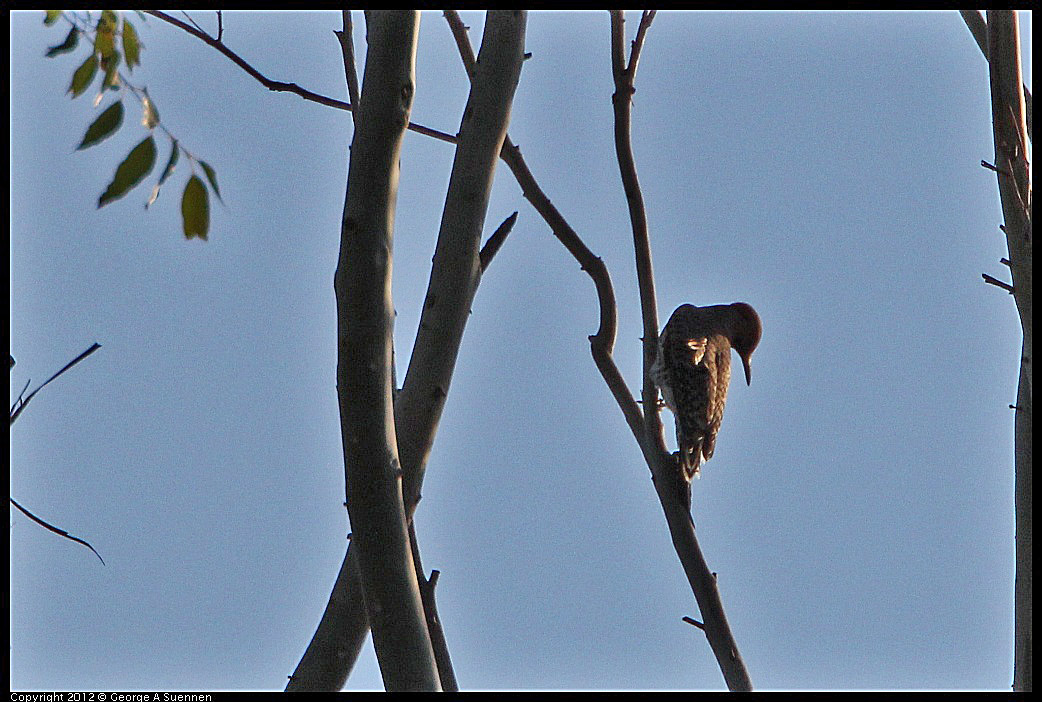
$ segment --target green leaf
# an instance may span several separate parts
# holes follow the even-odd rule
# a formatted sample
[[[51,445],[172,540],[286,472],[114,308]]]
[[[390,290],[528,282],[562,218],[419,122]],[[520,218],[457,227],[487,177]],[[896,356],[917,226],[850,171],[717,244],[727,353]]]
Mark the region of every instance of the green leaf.
[[[137,184],[150,172],[154,165],[156,157],[156,145],[151,135],[135,146],[124,161],[118,166],[113,180],[99,199],[98,206],[99,208],[112,201],[121,197]]]
[[[146,209],[154,203],[158,196],[160,188],[173,172],[179,157],[179,153],[180,149],[176,140],[172,140],[172,151],[168,161],[158,182],[154,187],[151,195],[146,204]]]
[[[49,57],[53,57],[61,54],[70,52],[74,50],[78,44],[79,32],[74,26],[70,30],[63,43],[49,48],[44,56]]]
[[[143,110],[142,125],[151,130],[160,123],[160,119],[157,110],[149,95],[145,92],[142,101]]]
[[[208,194],[205,186],[198,176],[193,175],[186,185],[181,204],[184,234],[187,240],[196,237],[206,240],[209,226],[209,211]]]
[[[179,157],[179,146],[177,140],[172,140],[172,151],[169,159],[160,178],[159,183],[160,185],[166,181],[173,172]]]
[[[203,169],[210,184],[219,200],[223,203],[223,199],[220,194],[216,178],[216,174],[213,168],[206,162],[200,160],[199,163]]]
[[[115,32],[118,21],[117,15],[112,10],[103,10],[98,22],[95,35],[94,48],[103,58],[107,57],[114,51],[114,42]]]
[[[128,69],[132,71],[134,65],[140,65],[140,43],[137,32],[133,26],[125,17],[123,23],[122,40],[123,48]]]
[[[54,24],[60,18],[64,11],[58,10],[46,10],[45,13],[44,23],[46,27]]]
[[[104,72],[104,77],[102,85],[102,90],[109,88],[114,90],[119,88],[120,81],[118,73],[118,68],[121,61],[121,54],[117,51],[113,50],[109,55],[101,58],[101,67]]]
[[[74,74],[68,92],[72,93],[72,97],[75,98],[82,94],[89,86],[93,79],[97,71],[98,65],[98,59],[96,54],[92,53],[77,69]]]
[[[117,101],[105,110],[88,128],[77,150],[81,150],[98,143],[114,133],[122,124],[124,109],[121,101]]]

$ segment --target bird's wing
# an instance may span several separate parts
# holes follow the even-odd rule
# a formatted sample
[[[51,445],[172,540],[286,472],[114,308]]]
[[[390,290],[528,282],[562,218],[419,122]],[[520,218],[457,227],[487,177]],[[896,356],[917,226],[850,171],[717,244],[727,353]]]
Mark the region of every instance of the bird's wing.
[[[730,377],[730,345],[723,336],[714,338],[711,344],[712,350],[705,358],[704,364],[707,370],[708,390],[708,399],[705,410],[706,437],[702,447],[702,454],[706,460],[712,457],[715,449],[716,436],[722,423]]]

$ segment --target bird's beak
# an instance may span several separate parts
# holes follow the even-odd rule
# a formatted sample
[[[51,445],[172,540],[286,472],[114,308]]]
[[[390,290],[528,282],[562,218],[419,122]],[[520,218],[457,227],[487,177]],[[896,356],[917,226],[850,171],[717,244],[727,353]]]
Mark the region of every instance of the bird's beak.
[[[751,373],[750,362],[747,358],[742,358],[745,374],[747,385],[751,385]]]

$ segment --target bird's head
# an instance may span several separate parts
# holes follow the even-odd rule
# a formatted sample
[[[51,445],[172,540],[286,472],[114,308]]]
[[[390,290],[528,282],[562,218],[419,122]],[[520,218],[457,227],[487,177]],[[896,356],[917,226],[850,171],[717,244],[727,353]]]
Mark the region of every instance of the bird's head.
[[[739,355],[743,363],[747,385],[751,383],[750,359],[761,338],[762,326],[759,316],[749,303],[737,302],[730,305],[731,315],[729,334],[731,346]]]

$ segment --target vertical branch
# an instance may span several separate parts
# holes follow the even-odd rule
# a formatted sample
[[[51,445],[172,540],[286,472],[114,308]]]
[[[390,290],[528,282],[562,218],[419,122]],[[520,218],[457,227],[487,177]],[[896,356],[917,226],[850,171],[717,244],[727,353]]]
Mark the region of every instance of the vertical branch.
[[[341,46],[350,103],[352,110],[359,103],[359,89],[354,57],[353,38],[353,26],[351,16],[351,10],[345,8],[342,12],[343,29],[340,31],[334,30]]]
[[[985,58],[989,57],[988,44],[987,23],[979,10],[960,10],[961,15]],[[1025,106],[1025,114],[1028,140],[1031,140],[1032,122],[1032,99],[1030,91],[1025,84],[1022,88]]]
[[[1018,19],[1015,11],[987,11],[987,38],[996,170],[1008,247],[1014,297],[1023,329],[1022,350],[1014,427],[1015,455],[1016,571],[1015,580],[1014,691],[1032,690],[1032,406],[1032,275],[1031,172],[1026,150],[1027,134],[1021,72]]]
[[[727,621],[714,574],[710,571],[695,536],[693,521],[674,490],[669,488],[671,475],[677,470],[676,461],[665,449],[662,426],[657,408],[658,391],[648,372],[657,355],[658,325],[651,252],[645,210],[630,141],[631,125],[631,98],[634,92],[634,78],[645,36],[654,16],[654,11],[644,11],[632,47],[628,64],[625,59],[624,38],[624,14],[619,9],[611,12],[611,53],[615,92],[613,96],[616,153],[630,214],[644,326],[643,348],[644,352],[643,395],[645,444],[658,450],[645,452],[675,548],[703,617],[700,625],[713,651],[729,689],[733,691],[750,691],[752,684]]]
[[[659,323],[650,245],[645,208],[638,178],[630,141],[632,96],[635,91],[634,79],[645,35],[655,15],[655,11],[644,11],[632,49],[630,60],[627,66],[624,49],[624,16],[622,10],[611,11],[612,63],[615,91],[612,98],[614,111],[614,137],[618,162],[631,220],[643,325],[643,366],[642,401],[645,429],[648,438],[662,451],[666,451],[660,414],[657,410],[658,391],[649,372],[657,353]]]
[[[338,335],[337,383],[344,449],[347,502],[353,530],[353,543],[358,552],[364,601],[384,682],[388,690],[440,690],[439,680],[410,551],[406,518],[401,495],[401,474],[394,426],[391,349],[394,310],[391,295],[392,237],[401,146],[412,103],[419,15],[417,11],[374,11],[366,14],[369,46],[351,150],[347,194],[342,225],[340,256],[334,280],[337,303]]]
[[[501,148],[522,62],[526,14],[514,12],[498,12],[490,14],[482,47],[482,71],[475,81],[458,139],[451,139],[459,144],[426,299],[405,383],[395,402],[395,423],[402,471],[405,511],[410,518],[420,496],[425,465],[444,403],[482,264],[479,246],[497,156]],[[289,682],[287,691],[340,690],[357,657],[369,628],[362,607],[357,543],[351,543],[334,589],[315,634]]]
[[[410,521],[409,530],[414,566],[416,571],[427,624],[431,638],[440,678],[442,690],[446,692],[458,692],[459,690],[445,636],[437,610],[435,595],[435,590],[440,574],[438,570],[433,570],[429,578],[425,577],[417,541],[415,537],[415,524]]]

